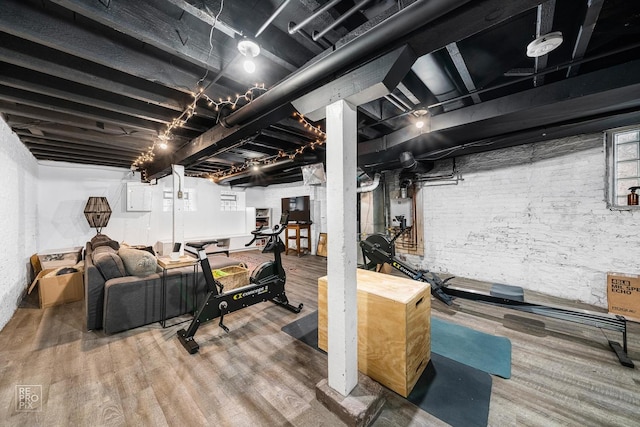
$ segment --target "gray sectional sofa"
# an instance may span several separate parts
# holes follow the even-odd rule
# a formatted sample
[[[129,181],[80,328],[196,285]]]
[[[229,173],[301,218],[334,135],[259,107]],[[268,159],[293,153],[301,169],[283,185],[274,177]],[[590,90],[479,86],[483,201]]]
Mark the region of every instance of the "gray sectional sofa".
[[[88,330],[103,329],[105,333],[110,334],[134,328],[161,320],[162,286],[162,270],[156,266],[151,273],[137,276],[129,274],[118,254],[118,243],[110,240],[106,243],[104,238],[94,239],[86,244],[84,277],[86,326]],[[193,311],[206,293],[205,280],[199,268],[197,273],[194,293],[194,267],[183,267],[168,270],[166,280],[166,317],[170,318]],[[218,255],[209,255],[212,270],[242,263],[232,258]]]

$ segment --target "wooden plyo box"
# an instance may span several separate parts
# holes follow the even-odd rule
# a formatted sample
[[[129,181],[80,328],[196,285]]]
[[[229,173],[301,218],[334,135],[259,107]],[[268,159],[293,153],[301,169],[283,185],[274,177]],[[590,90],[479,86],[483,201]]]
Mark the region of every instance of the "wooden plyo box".
[[[430,360],[430,313],[431,305],[429,284],[385,274],[357,269],[358,339],[358,370],[406,398],[415,385]],[[328,352],[327,303],[327,276],[318,279],[318,347]]]

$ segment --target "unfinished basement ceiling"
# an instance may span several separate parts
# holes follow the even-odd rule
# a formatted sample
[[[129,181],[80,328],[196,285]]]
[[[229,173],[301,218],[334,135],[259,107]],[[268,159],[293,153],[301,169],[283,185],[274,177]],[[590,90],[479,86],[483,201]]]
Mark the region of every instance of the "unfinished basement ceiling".
[[[293,115],[304,108],[310,124],[325,129],[321,115],[315,118],[313,102],[354,87],[374,87],[366,97],[354,95],[358,102],[358,164],[366,173],[399,168],[399,154],[409,150],[419,160],[431,160],[640,123],[640,2],[613,0],[413,1],[293,0],[255,1],[150,0],[138,3],[124,0],[3,0],[0,16],[0,113],[37,159],[141,169],[148,179],[168,174],[172,163],[184,165],[187,175],[209,177],[238,187],[301,181],[301,166],[325,161],[321,137]],[[526,46],[538,37],[558,30],[564,39],[558,48],[537,58],[527,57]],[[260,47],[255,74],[246,73],[236,44],[244,37],[255,38]],[[153,147],[154,159],[140,160]],[[414,125],[419,118],[426,123],[421,130]],[[164,138],[169,144],[165,151],[159,147]],[[175,119],[189,119],[177,127]]]

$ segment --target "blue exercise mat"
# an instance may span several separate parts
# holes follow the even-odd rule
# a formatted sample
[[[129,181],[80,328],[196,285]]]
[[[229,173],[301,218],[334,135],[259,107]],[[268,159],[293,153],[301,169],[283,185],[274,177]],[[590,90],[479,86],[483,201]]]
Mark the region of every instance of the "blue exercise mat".
[[[511,375],[511,343],[508,338],[491,335],[462,326],[431,317],[431,348],[433,352],[477,369],[508,379]]]
[[[440,355],[432,350],[431,359],[409,396],[407,400],[453,427],[483,427],[487,426],[492,385],[492,377],[486,372]],[[323,353],[317,346],[318,331],[317,327],[318,317],[316,310],[283,327],[282,331]],[[457,330],[453,328],[447,328],[443,321],[435,332],[444,336],[435,339],[446,341],[453,339],[451,333]],[[432,342],[434,339],[434,333],[432,328]]]

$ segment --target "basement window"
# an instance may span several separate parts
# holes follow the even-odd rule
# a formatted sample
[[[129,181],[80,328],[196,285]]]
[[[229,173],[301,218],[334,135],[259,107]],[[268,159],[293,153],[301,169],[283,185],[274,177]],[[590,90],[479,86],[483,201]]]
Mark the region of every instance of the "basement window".
[[[608,189],[607,200],[609,209],[638,209],[640,206],[629,206],[627,198],[630,187],[640,186],[640,127],[616,129],[606,132],[606,146]]]

